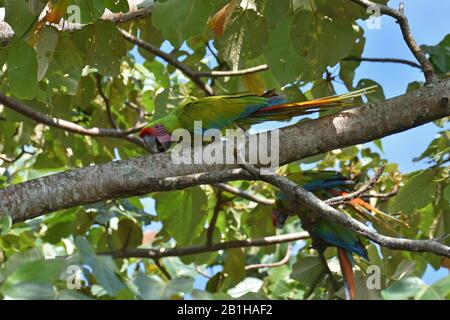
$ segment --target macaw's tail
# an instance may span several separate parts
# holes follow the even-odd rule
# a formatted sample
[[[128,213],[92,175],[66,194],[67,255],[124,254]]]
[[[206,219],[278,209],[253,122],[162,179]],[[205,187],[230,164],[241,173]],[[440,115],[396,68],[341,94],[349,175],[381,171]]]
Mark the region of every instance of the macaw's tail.
[[[360,198],[355,198],[348,203],[355,209],[357,213],[364,217],[365,219],[372,220],[382,225],[387,229],[391,231],[395,232],[395,230],[391,228],[387,222],[394,222],[402,225],[409,228],[409,225],[405,222],[386,213],[372,206],[368,203]],[[333,195],[338,196],[344,196],[350,193],[336,189],[330,189],[328,192]],[[370,214],[371,211],[374,214]]]
[[[301,115],[306,115],[315,113],[319,111],[324,110],[347,107],[353,104],[352,99],[364,95],[374,92],[377,86],[373,86],[339,95],[326,97],[302,102],[294,102],[274,104],[260,109],[253,113],[250,117],[256,123],[260,118],[260,122],[267,121],[281,121],[288,120],[293,117]]]
[[[345,250],[341,248],[337,247],[338,254],[338,258],[342,274],[343,274],[346,292],[347,300],[356,300],[356,289],[355,280],[353,272],[351,253],[349,253]]]

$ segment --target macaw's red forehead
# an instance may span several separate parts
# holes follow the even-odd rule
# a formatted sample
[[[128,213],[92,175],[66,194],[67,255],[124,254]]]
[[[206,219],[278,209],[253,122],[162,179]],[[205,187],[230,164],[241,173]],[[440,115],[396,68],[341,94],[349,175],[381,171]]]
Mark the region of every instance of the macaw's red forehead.
[[[154,129],[151,127],[146,127],[144,128],[140,131],[139,136],[142,138],[147,135],[153,135],[151,136],[155,135]]]

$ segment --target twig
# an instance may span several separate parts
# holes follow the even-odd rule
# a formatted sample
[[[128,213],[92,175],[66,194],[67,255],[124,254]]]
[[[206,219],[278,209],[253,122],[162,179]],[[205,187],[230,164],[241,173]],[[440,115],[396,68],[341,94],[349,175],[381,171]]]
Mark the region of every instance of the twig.
[[[383,200],[385,200],[397,195],[397,194],[399,190],[398,186],[395,186],[393,190],[389,192],[385,193],[369,193],[365,195],[362,195],[361,198],[364,199],[377,198]]]
[[[220,77],[237,76],[246,75],[255,73],[267,70],[269,69],[268,65],[263,64],[255,67],[239,70],[218,71],[218,70],[207,71],[203,71],[195,72],[196,75],[200,77],[210,77],[208,78],[216,77]]]
[[[213,186],[223,191],[225,191],[248,200],[254,202],[265,205],[271,205],[275,204],[275,201],[271,199],[267,199],[259,197],[238,188],[236,188],[224,183],[217,183],[219,184],[214,184]]]
[[[212,279],[210,278],[212,277],[207,274],[201,271],[199,266],[197,265],[195,265],[195,269],[197,273],[204,277],[208,279]]]
[[[118,127],[115,122],[113,117],[109,99],[105,94],[103,90],[101,80],[102,82],[101,75],[97,73],[95,74],[97,89],[99,94],[102,98],[105,104],[109,121],[111,125],[114,129],[118,129]]]
[[[370,181],[358,190],[354,192],[345,195],[332,198],[325,200],[324,202],[329,205],[334,205],[343,203],[351,201],[363,195],[375,187],[376,184],[380,178],[384,170],[384,166],[380,166],[377,170],[375,175],[369,180]]]
[[[438,79],[434,73],[432,65],[421,48],[417,43],[412,35],[409,23],[407,17],[403,13],[404,7],[399,11],[389,7],[385,5],[377,4],[371,1],[367,0],[349,0],[365,8],[378,8],[382,14],[388,15],[396,19],[399,25],[404,39],[409,48],[413,54],[420,64],[424,74],[427,83],[432,83]]]
[[[281,260],[277,262],[271,263],[254,264],[245,266],[245,270],[259,269],[262,268],[273,268],[281,266],[286,264],[289,262],[292,252],[292,246],[290,242],[287,247],[285,256]]]
[[[390,58],[373,58],[359,57],[355,57],[351,56],[353,57],[347,57],[342,60],[347,61],[354,61],[371,62],[392,63],[396,63],[408,65],[415,68],[422,70],[422,69],[421,65],[415,62],[408,60],[404,59]]]
[[[176,59],[173,55],[165,52],[153,45],[138,38],[124,30],[119,28],[118,29],[126,40],[133,43],[139,47],[161,58],[182,72],[203,90],[208,95],[213,95],[214,93],[211,87],[200,79],[202,77],[207,77],[212,78],[217,77],[238,76],[250,74],[263,71],[269,69],[266,64],[242,70],[224,71],[219,71],[215,70],[211,71],[195,71]]]
[[[161,264],[159,259],[156,258],[154,259],[153,260],[155,264],[158,268],[165,276],[168,280],[171,280],[172,278],[170,274],[165,267]]]
[[[273,236],[255,239],[240,240],[217,243],[210,245],[197,245],[188,247],[176,248],[145,249],[128,249],[125,251],[121,251],[104,253],[102,254],[111,255],[116,258],[126,258],[135,257],[157,259],[165,257],[185,256],[236,248],[259,247],[272,245],[280,243],[291,242],[310,238],[308,232],[299,232],[290,234]]]
[[[222,193],[223,192],[219,191],[216,194],[216,203],[214,208],[213,215],[209,223],[209,225],[207,231],[207,239],[206,243],[209,247],[213,244],[213,240],[214,232],[216,225],[219,213],[220,213],[222,205],[221,200],[222,202]]]
[[[179,61],[173,56],[161,50],[157,47],[136,37],[135,36],[120,28],[118,28],[119,31],[127,41],[131,42],[143,49],[148,51],[164,60],[168,63],[172,65],[183,73],[195,83],[199,87],[204,91],[206,95],[213,95],[214,93],[211,87],[202,81],[198,75],[195,72]]]
[[[0,160],[1,160],[7,163],[13,163],[17,161],[25,154],[33,155],[36,153],[28,151],[26,151],[24,146],[22,146],[21,151],[16,157],[12,158],[7,157],[0,155]]]
[[[260,174],[258,169],[245,162],[242,166],[250,173],[257,178],[274,186],[293,199],[300,202],[321,217],[328,220],[335,222],[344,226],[364,237],[377,243],[381,246],[397,250],[402,250],[418,252],[429,252],[443,256],[450,257],[450,247],[440,243],[434,239],[420,240],[415,240],[400,238],[395,238],[383,235],[371,229],[362,223],[354,219],[332,207],[311,193],[307,191],[297,184],[285,177],[280,176],[274,173],[267,172]]]

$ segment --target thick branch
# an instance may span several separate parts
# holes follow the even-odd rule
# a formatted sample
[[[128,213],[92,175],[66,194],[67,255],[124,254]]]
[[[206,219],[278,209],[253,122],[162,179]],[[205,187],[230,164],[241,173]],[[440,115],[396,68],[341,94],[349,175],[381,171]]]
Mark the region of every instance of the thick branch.
[[[112,255],[116,258],[129,258],[133,257],[158,259],[160,258],[177,256],[177,257],[204,253],[235,248],[257,247],[266,246],[282,243],[308,239],[310,235],[306,232],[301,232],[290,234],[273,236],[255,239],[250,239],[233,241],[211,244],[213,245],[198,245],[189,247],[179,248],[142,249],[126,249],[125,251],[115,252]]]
[[[432,65],[428,59],[423,51],[417,43],[412,35],[409,23],[407,17],[403,13],[403,9],[399,11],[389,7],[385,5],[377,4],[371,1],[367,0],[349,0],[362,6],[367,9],[368,8],[378,8],[382,14],[388,15],[396,19],[399,25],[404,39],[410,50],[413,54],[420,64],[425,76],[427,83],[430,83],[438,79],[434,73]]]
[[[202,184],[212,184],[235,180],[252,179],[251,175],[243,169],[238,169],[238,165],[174,164],[169,153],[138,157],[125,161],[115,161],[110,163],[62,172],[0,189],[0,214],[10,214],[16,222],[61,209],[115,198],[146,194],[152,192],[180,189]],[[450,115],[450,107],[448,98],[450,94],[450,81],[439,81],[416,91],[382,102],[370,104],[334,115],[300,123],[280,130],[280,146],[279,161],[281,165],[335,149],[370,141],[415,127]],[[5,97],[0,96],[0,102],[5,103]],[[53,125],[55,120],[50,118],[49,122]]]

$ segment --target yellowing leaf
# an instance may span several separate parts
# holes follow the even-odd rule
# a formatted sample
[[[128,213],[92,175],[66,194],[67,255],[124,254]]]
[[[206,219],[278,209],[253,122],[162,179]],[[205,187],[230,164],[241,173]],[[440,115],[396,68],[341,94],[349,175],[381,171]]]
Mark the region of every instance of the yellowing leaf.
[[[243,80],[248,92],[259,95],[264,93],[265,89],[264,82],[258,74],[247,74],[242,77]]]
[[[238,2],[237,0],[231,0],[230,2],[223,7],[209,20],[208,24],[212,29],[217,36],[221,36],[223,35],[226,28],[230,21],[232,14],[237,6]]]

